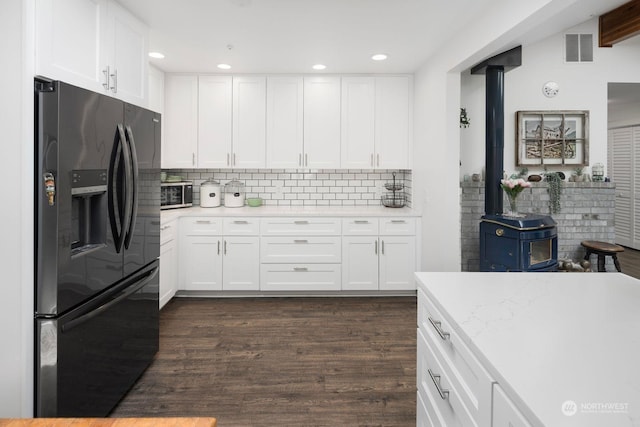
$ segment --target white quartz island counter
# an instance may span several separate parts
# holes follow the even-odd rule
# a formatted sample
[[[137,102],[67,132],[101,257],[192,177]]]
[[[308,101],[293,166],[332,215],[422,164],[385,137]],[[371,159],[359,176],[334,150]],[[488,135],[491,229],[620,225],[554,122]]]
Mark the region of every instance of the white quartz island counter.
[[[640,426],[640,281],[619,273],[417,273],[418,286],[475,355],[493,379],[509,396],[532,425],[557,426]]]

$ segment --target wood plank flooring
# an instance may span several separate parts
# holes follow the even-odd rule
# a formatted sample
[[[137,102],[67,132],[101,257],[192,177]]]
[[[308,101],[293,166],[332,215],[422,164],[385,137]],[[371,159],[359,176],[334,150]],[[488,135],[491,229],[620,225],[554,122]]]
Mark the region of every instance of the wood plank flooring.
[[[320,298],[174,299],[161,311],[160,350],[153,363],[110,416],[117,417],[204,416],[217,418],[219,426],[395,426],[415,426],[416,386],[416,297],[384,298]]]
[[[618,254],[618,258],[621,266],[622,272],[635,278],[640,279],[640,251],[631,248],[625,247],[625,251]]]

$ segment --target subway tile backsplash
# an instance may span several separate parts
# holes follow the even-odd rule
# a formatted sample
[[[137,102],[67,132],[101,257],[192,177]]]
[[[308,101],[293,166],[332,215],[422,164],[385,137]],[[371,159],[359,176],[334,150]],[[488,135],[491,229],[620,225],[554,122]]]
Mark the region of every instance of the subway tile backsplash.
[[[298,169],[166,169],[167,175],[177,175],[194,182],[194,206],[200,205],[200,184],[212,177],[223,185],[234,178],[245,184],[246,197],[261,197],[265,205],[318,206],[373,206],[380,205],[380,197],[388,192],[383,185],[392,181],[394,171],[396,175],[396,181],[404,184],[404,192],[407,202],[407,206],[411,207],[412,175],[411,170],[322,169],[318,170]]]

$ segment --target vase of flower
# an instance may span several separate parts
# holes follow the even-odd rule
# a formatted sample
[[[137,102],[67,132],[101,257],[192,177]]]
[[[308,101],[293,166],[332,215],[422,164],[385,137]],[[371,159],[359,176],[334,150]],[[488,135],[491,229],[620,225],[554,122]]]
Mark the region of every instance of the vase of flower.
[[[521,217],[526,216],[518,213],[517,204],[517,198],[520,193],[526,188],[531,187],[531,183],[520,178],[518,179],[505,179],[501,180],[500,186],[505,192],[507,196],[509,204],[509,209],[505,212],[505,216],[516,217]]]

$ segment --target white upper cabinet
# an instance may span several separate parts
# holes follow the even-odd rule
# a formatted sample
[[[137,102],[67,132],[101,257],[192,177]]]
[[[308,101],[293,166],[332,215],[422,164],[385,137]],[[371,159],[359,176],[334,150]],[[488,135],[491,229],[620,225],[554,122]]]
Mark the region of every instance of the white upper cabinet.
[[[375,77],[342,77],[341,144],[341,167],[346,168],[356,168],[365,169],[374,167],[374,121]]]
[[[249,77],[233,77],[233,152],[231,158],[232,168],[264,168],[266,164],[265,160],[266,128],[266,78],[262,76],[253,76]]]
[[[303,167],[304,146],[303,141],[303,78],[298,76],[268,76],[267,81],[267,153],[267,168],[296,168]]]
[[[232,76],[199,76],[198,101],[198,159],[197,166],[203,168],[224,168],[231,167],[232,141]]]
[[[54,2],[54,0],[37,0],[35,5],[36,15],[36,74],[46,77],[61,80],[97,92],[105,92],[106,77],[100,69],[104,46],[101,42],[107,19],[107,0],[69,0]]]
[[[182,75],[166,74],[165,79],[165,113],[163,117],[164,127],[164,134],[162,140],[162,168],[192,168],[197,166],[198,134],[198,77],[191,75]]]
[[[116,3],[112,1],[108,3],[107,25],[105,27],[106,34],[104,41],[106,48],[101,51],[106,55],[103,61],[103,67],[107,67],[110,76],[109,89],[113,95],[123,100],[137,105],[146,106],[147,94],[148,52],[148,28],[131,14]]]
[[[376,152],[375,167],[385,169],[411,169],[411,162],[410,149],[411,145],[412,103],[410,84],[410,79],[406,76],[385,76],[376,78],[375,97],[375,144]]]
[[[343,77],[342,82],[342,119],[341,132],[342,136],[341,159],[341,167],[348,168],[406,169],[410,167],[409,149],[410,145],[410,82],[407,76],[383,76],[381,77]]]
[[[164,114],[164,103],[165,105],[164,96],[164,72],[155,67],[150,66],[148,76],[148,109],[159,113]]]
[[[341,116],[340,112],[341,102],[341,90],[340,77],[304,77],[304,146],[305,150],[303,162],[305,167],[321,169],[334,169],[340,167],[340,137],[341,131],[340,126]]]
[[[147,50],[148,28],[115,2],[107,0],[36,0],[36,74],[53,79],[61,80],[93,91],[107,94],[141,106],[147,106]]]

